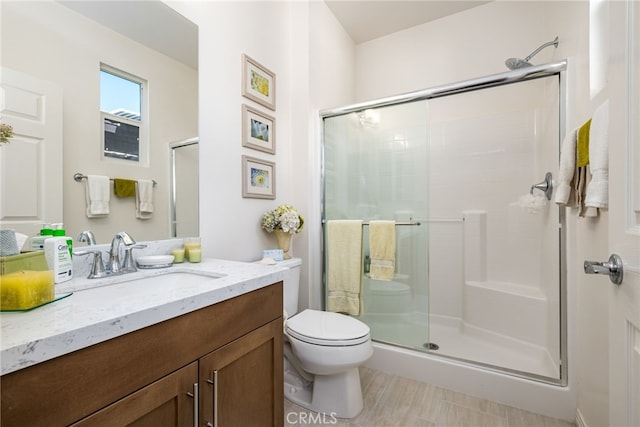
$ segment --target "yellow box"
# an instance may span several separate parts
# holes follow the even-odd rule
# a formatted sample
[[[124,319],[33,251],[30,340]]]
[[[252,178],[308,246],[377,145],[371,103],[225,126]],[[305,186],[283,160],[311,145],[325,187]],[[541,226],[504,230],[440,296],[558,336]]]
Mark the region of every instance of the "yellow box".
[[[0,257],[0,274],[2,275],[22,270],[37,271],[43,271],[49,269],[45,258],[44,251],[38,251],[34,252],[29,252],[10,256]]]
[[[27,271],[23,270],[3,275],[0,276],[0,310],[26,310],[52,301],[55,297],[55,287],[53,271]]]

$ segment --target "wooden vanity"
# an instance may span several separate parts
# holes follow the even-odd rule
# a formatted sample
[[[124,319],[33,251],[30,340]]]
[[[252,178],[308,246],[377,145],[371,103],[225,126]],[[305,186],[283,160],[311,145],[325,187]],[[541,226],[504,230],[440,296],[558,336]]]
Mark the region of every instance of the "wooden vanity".
[[[1,409],[1,426],[125,426],[280,426],[284,424],[283,403],[283,293],[281,281],[214,304],[7,374],[0,377]]]

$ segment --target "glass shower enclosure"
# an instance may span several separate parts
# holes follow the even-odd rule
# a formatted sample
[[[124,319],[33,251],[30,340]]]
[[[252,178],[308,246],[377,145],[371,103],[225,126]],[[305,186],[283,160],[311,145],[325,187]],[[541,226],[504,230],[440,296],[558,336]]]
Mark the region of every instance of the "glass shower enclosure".
[[[558,170],[560,135],[563,130],[564,98],[563,73],[565,62],[505,73],[321,113],[323,120],[323,222],[339,219],[363,219],[363,268],[360,319],[369,325],[373,340],[555,384],[566,384],[566,319],[564,249],[564,209],[553,203],[553,176]],[[392,281],[372,280],[368,274],[368,220],[396,220],[396,270]]]

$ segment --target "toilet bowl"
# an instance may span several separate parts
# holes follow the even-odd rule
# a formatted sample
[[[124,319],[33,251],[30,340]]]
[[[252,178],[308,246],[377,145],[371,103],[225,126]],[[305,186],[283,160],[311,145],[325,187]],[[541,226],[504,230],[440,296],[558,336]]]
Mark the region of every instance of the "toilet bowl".
[[[285,342],[285,398],[298,405],[315,412],[341,418],[352,418],[358,415],[364,407],[358,367],[371,357],[373,353],[369,327],[357,319],[343,314],[307,309],[297,314],[297,290],[299,282],[300,259],[293,259],[279,263],[290,268],[284,279],[285,307],[285,324],[284,328]],[[295,307],[290,293],[287,297],[288,290],[295,285]]]
[[[285,397],[297,404],[319,413],[329,414],[342,418],[352,418],[359,414],[363,407],[362,395],[358,367],[372,356],[373,350],[368,326],[356,319],[340,314],[307,309],[285,321],[285,335],[292,352],[285,350],[285,356],[304,379],[304,373],[313,374],[312,383],[306,382],[302,387],[288,384],[285,376]],[[289,376],[295,376],[295,372],[288,372]]]
[[[405,314],[410,311],[411,303],[411,297],[410,286],[404,283],[395,280],[391,281],[387,281],[377,280],[365,277],[363,289],[364,295],[364,309],[365,314]]]

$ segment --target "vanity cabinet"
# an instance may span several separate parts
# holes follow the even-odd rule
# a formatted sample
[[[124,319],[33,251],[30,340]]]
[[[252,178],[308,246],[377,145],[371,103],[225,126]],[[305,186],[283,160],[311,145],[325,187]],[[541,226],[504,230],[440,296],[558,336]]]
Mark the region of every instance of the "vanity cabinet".
[[[282,281],[216,304],[74,352],[0,377],[1,409],[1,426],[41,426],[74,425],[78,426],[123,425],[146,426],[194,426],[197,413],[200,426],[212,425],[227,426],[280,426],[284,425],[282,306]]]

